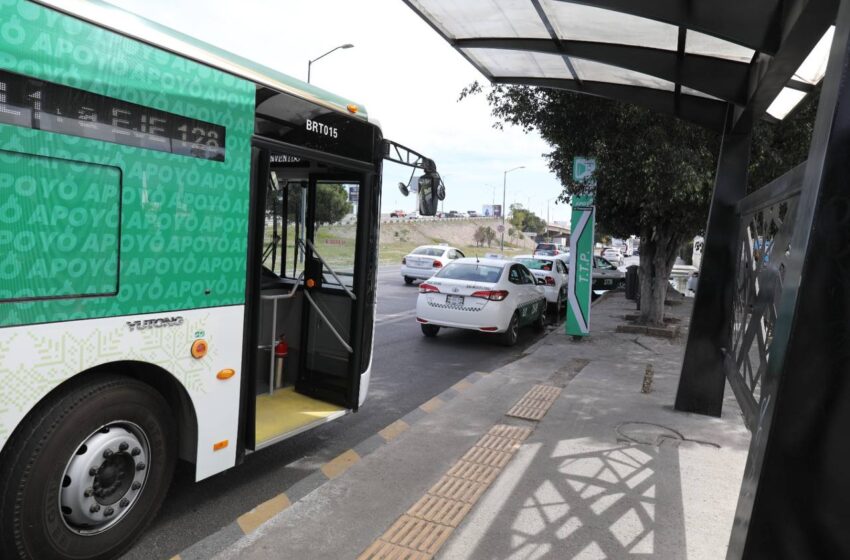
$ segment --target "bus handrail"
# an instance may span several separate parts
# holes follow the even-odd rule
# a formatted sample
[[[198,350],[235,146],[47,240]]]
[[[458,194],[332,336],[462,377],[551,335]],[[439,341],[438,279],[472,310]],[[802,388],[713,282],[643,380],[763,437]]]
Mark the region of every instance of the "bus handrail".
[[[277,334],[277,304],[272,305],[272,317],[271,342],[268,347],[272,355],[270,359],[269,384],[269,395],[273,394],[275,387],[275,363],[274,352]],[[296,280],[291,290],[287,293],[283,294],[265,295],[261,295],[261,299],[268,301],[279,301],[293,298],[296,295],[300,282],[303,279],[304,273],[303,270]],[[262,345],[259,349],[266,349]]]
[[[309,240],[297,239],[298,243],[309,247],[322,264],[329,271],[346,293],[350,297],[352,301],[356,301],[356,297],[342,281],[334,269],[330,266],[316,249],[314,244]]]
[[[321,309],[313,299],[309,292],[305,290],[304,295],[317,314],[324,322],[334,335],[343,347],[347,350],[349,354],[353,354],[354,352],[352,348],[339,333]]]

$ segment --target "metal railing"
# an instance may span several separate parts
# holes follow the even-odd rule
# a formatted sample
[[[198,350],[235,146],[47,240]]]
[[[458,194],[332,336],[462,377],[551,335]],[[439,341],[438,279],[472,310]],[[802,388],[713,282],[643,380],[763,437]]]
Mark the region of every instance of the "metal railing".
[[[752,432],[756,427],[763,400],[767,397],[762,390],[769,360],[778,305],[788,259],[794,249],[791,243],[805,167],[804,163],[743,199],[737,204],[738,224],[738,247],[731,348],[723,350],[727,378],[742,411],[747,426]]]

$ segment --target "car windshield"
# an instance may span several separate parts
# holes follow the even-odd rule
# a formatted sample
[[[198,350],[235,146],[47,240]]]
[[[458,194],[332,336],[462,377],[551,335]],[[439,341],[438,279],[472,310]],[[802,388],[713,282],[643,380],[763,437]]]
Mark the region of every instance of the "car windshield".
[[[528,269],[536,270],[551,271],[553,266],[553,262],[552,261],[537,259],[516,259],[517,261],[525,265]]]
[[[412,252],[413,255],[422,255],[438,257],[443,255],[444,249],[439,248],[423,247],[419,247]]]
[[[557,246],[553,244],[544,243],[542,244],[538,244],[537,247],[538,250],[556,250]]]
[[[498,281],[502,271],[502,267],[489,266],[473,263],[452,263],[441,270],[435,276],[443,279],[447,279],[489,283],[494,283]]]

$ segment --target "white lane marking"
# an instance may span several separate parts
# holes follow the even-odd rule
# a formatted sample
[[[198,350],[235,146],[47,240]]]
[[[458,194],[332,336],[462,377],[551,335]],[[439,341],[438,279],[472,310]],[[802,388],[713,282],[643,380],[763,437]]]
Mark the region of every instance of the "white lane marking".
[[[380,315],[376,318],[375,323],[377,324],[392,323],[397,322],[408,319],[414,317],[416,313],[416,309],[409,310],[392,314]]]

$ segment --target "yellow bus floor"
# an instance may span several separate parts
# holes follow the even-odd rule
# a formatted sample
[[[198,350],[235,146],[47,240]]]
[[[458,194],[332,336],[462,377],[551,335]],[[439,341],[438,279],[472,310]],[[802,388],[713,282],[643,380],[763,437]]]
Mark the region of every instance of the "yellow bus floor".
[[[259,444],[316,422],[324,420],[330,416],[345,410],[341,407],[321,401],[296,393],[292,387],[276,390],[273,394],[263,394],[258,396],[256,400],[256,418],[255,433],[256,443]]]

